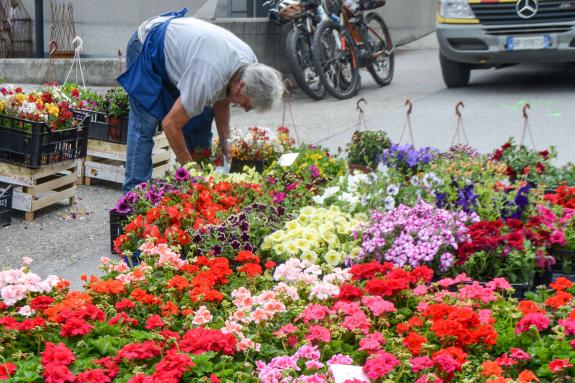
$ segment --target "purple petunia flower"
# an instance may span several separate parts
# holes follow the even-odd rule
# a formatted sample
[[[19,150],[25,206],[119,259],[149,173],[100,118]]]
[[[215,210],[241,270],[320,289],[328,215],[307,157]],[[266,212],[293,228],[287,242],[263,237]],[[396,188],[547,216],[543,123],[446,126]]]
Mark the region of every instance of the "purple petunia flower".
[[[277,192],[273,194],[272,199],[275,204],[279,204],[283,202],[286,196],[286,194],[285,193]]]
[[[311,172],[311,176],[315,178],[319,177],[320,175],[319,169],[313,164],[311,164],[309,168],[310,172]]]
[[[188,181],[190,178],[190,174],[186,168],[185,167],[181,167],[177,169],[175,173],[175,179],[178,181]]]

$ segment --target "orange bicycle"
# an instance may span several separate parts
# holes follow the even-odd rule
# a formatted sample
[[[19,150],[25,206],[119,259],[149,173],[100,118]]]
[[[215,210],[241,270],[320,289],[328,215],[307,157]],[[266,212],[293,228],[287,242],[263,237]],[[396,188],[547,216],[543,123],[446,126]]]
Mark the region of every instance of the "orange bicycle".
[[[377,8],[385,5],[385,0],[359,0],[355,9],[343,4],[341,0],[322,0],[322,5],[330,17],[320,23],[313,38],[312,49],[315,68],[326,90],[335,97],[339,99],[345,99],[353,97],[359,91],[361,84],[359,69],[366,68],[379,86],[385,86],[391,83],[394,71],[394,59],[393,46],[388,28],[382,18],[376,13],[372,12],[364,16],[363,11]]]

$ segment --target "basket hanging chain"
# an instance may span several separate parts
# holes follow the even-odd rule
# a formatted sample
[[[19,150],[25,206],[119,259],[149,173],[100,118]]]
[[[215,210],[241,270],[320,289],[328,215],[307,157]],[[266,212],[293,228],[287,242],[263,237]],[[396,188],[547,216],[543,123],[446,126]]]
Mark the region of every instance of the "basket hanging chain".
[[[122,59],[123,55],[123,51],[120,47],[120,49],[118,49],[118,70],[121,75],[123,72],[123,63]]]
[[[463,136],[464,143],[469,146],[469,141],[463,124],[462,115],[460,109],[465,107],[462,101],[459,101],[456,105],[455,110],[455,114],[457,118],[457,125],[456,130],[454,136],[452,140],[451,146],[454,146],[457,142],[457,144],[461,143],[461,139]]]
[[[297,130],[291,104],[289,101],[289,96],[290,94],[288,88],[294,85],[292,83],[290,80],[286,79],[284,82],[286,87],[282,98],[283,100],[283,104],[282,121],[281,125],[285,127],[285,119],[288,108],[290,116],[297,145],[300,145],[301,143]]]
[[[364,98],[360,98],[357,102],[356,105],[356,109],[358,112],[358,118],[356,131],[361,131],[363,127],[364,129],[362,130],[368,131],[367,126],[365,118],[365,113],[363,109],[360,105],[362,103],[367,104],[366,100]]]
[[[411,122],[411,116],[413,108],[413,104],[411,100],[408,98],[405,102],[405,106],[409,106],[408,107],[406,114],[406,119],[398,144],[402,144],[401,143],[405,134],[407,129],[409,132],[410,137],[411,141],[411,144],[415,146],[413,132]]]
[[[63,84],[67,83],[69,77],[73,69],[75,69],[75,80],[78,84],[78,68],[80,73],[82,82],[83,89],[86,90],[86,86],[85,82],[82,68],[80,55],[83,48],[83,40],[77,35],[73,40],[72,44],[77,45],[74,49],[74,57],[72,63],[65,80]]]
[[[524,122],[520,144],[522,146],[523,146],[527,135],[528,135],[532,145],[533,149],[537,149],[535,143],[529,123],[529,117],[527,111],[530,107],[530,103],[526,103],[522,110],[524,121]]]

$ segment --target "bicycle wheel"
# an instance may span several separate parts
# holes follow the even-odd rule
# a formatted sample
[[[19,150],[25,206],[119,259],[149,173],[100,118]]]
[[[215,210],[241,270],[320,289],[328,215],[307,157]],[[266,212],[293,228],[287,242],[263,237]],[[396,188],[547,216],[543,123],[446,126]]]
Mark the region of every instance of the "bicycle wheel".
[[[312,48],[314,61],[317,73],[318,73],[326,90],[337,99],[347,99],[353,97],[359,90],[359,69],[356,49],[351,37],[345,29],[336,23],[330,20],[325,20],[320,23],[314,36]]]
[[[382,18],[377,13],[370,13],[366,16],[368,44],[370,44],[372,51],[376,56],[375,61],[370,65],[366,67],[378,85],[382,86],[386,86],[391,83],[394,73],[394,57],[392,40],[386,25]]]
[[[297,28],[292,28],[289,32],[286,40],[287,56],[294,78],[299,87],[310,97],[315,100],[320,100],[324,98],[325,94],[325,89],[318,74],[316,73],[312,55],[312,39],[308,32]]]

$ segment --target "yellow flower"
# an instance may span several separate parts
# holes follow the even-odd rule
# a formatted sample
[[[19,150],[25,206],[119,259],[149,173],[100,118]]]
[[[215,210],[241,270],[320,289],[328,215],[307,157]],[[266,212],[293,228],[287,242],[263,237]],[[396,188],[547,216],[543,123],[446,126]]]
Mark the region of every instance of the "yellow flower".
[[[316,252],[311,250],[304,250],[300,258],[311,263],[316,264],[318,260],[318,256]]]
[[[319,236],[316,230],[312,229],[307,229],[303,234],[303,238],[310,242],[317,243],[319,240]]]
[[[272,248],[272,245],[273,241],[268,237],[266,237],[262,243],[261,248],[263,250],[268,250]]]
[[[302,208],[300,212],[300,216],[304,216],[309,217],[317,214],[319,212],[314,207],[310,206],[305,206],[307,207]]]
[[[322,234],[322,239],[327,243],[331,245],[332,244],[334,244],[338,241],[337,237],[333,232],[329,231],[324,231]]]
[[[307,240],[303,238],[300,238],[295,241],[295,242],[299,249],[303,251],[304,250],[308,248],[310,244]]]
[[[297,221],[295,220],[291,220],[286,223],[286,229],[289,230],[294,230],[299,226]]]
[[[360,253],[361,252],[361,248],[359,247],[355,247],[351,250],[350,255],[351,258],[356,258]]]
[[[324,256],[325,261],[331,266],[334,267],[336,266],[341,262],[342,258],[340,253],[334,250],[329,250]]]
[[[305,226],[309,225],[309,218],[306,216],[299,215],[298,220],[300,224]]]
[[[20,104],[25,101],[26,97],[24,94],[20,93],[19,93],[15,95],[14,96],[14,100],[19,104]]]
[[[286,247],[284,243],[279,243],[281,244],[278,244],[273,247],[273,251],[277,254],[282,255],[287,253],[287,251]]]
[[[266,237],[275,242],[279,242],[283,240],[285,237],[285,233],[283,230],[279,230]]]
[[[299,253],[299,249],[297,243],[293,241],[291,241],[287,243],[286,242],[285,247],[286,251],[289,255],[293,256]]]
[[[57,106],[52,103],[49,103],[45,105],[45,108],[48,113],[49,114],[55,117],[57,117],[59,113],[59,110]]]

